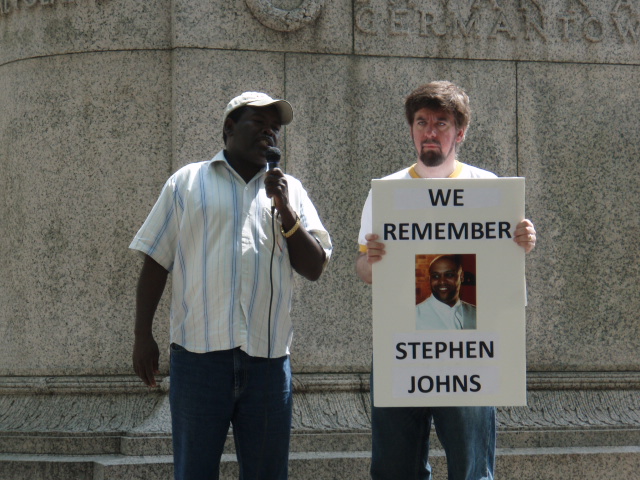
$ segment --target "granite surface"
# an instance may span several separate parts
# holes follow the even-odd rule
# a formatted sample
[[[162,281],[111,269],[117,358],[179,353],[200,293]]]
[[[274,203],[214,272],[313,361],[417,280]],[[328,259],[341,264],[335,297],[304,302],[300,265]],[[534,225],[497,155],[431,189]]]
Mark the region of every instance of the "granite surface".
[[[640,367],[640,323],[637,318],[640,307],[640,262],[638,200],[640,196],[640,146],[636,129],[640,123],[640,80],[637,67],[621,66],[540,64],[525,63],[518,66],[518,91],[519,173],[527,178],[527,212],[536,222],[540,235],[539,245],[529,258],[528,359],[530,370],[622,370],[637,371]]]
[[[134,294],[141,260],[127,250],[128,245],[147,214],[171,168],[171,85],[169,73],[170,56],[164,51],[148,51],[54,56],[17,62],[2,67],[0,134],[2,175],[0,179],[0,206],[3,232],[0,241],[0,375],[42,375],[130,373]],[[159,338],[167,329],[159,322]]]
[[[126,49],[188,48],[345,54],[402,57],[636,64],[640,61],[639,36],[640,7],[633,1],[559,0],[508,2],[503,0],[434,2],[407,0],[235,0],[228,2],[214,2],[154,0],[132,4],[123,0],[100,2],[85,0],[68,1],[4,0],[0,4],[0,64],[17,59],[51,54]]]
[[[173,24],[174,46],[222,49],[227,50],[241,50],[328,53],[339,54],[351,53],[353,44],[352,23],[352,2],[348,0],[232,0],[225,2],[202,2],[191,0],[179,0],[174,2],[174,19]]]
[[[93,0],[1,0],[0,5],[0,65],[20,59],[44,56],[88,52],[147,49],[165,49],[171,46],[171,0],[146,0],[142,2],[130,2],[126,0],[97,1]]]

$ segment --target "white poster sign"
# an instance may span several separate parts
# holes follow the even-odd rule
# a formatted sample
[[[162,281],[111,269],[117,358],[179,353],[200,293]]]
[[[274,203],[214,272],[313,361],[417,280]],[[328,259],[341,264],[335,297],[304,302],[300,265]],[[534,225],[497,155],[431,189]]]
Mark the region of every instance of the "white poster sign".
[[[424,179],[376,180],[372,182],[373,206],[373,230],[385,245],[386,256],[373,266],[373,299],[374,405],[379,406],[526,406],[526,370],[524,250],[513,241],[514,228],[524,217],[524,178],[499,178],[495,179]]]

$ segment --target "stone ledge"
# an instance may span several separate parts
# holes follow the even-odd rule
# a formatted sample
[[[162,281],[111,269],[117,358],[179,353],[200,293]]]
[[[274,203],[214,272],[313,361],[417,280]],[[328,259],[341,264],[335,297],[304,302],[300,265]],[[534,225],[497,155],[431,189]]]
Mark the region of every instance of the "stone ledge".
[[[534,480],[541,478],[563,478],[567,480],[599,480],[603,478],[635,478],[640,461],[640,446],[626,446],[625,447],[577,448],[498,448],[496,462],[496,474],[505,479]],[[70,478],[77,480],[166,479],[172,475],[173,468],[171,456],[152,456],[134,457],[118,455],[85,456],[19,455],[0,454],[0,477],[9,480],[44,478],[51,480]],[[291,480],[315,478],[319,480],[341,478],[356,480],[369,478],[370,451],[338,452],[318,452],[291,453],[289,467]],[[443,480],[447,475],[444,455],[441,450],[433,449],[430,456],[430,462],[434,471],[434,480]],[[234,455],[224,454],[221,463],[220,476],[221,480],[237,478],[237,463]]]
[[[136,376],[67,376],[45,377],[30,377],[22,376],[0,377],[0,395],[48,395],[61,394],[65,395],[80,394],[139,394],[144,392],[160,394],[168,392],[169,384],[169,377],[159,377],[159,389],[151,389],[145,386]]]
[[[171,426],[168,397],[169,379],[163,379],[159,389],[148,389],[134,377],[61,377],[39,378],[9,377],[0,378],[0,451],[13,453],[162,455],[171,453]],[[633,373],[535,373],[529,375],[528,407],[502,407],[498,409],[499,445],[503,447],[581,447],[635,445],[640,444],[640,397],[638,390],[640,375]],[[370,448],[370,403],[368,374],[296,374],[294,378],[294,401],[292,451],[350,451]],[[232,442],[228,442],[227,451],[233,452]]]
[[[640,372],[527,372],[527,387],[528,391],[539,390],[609,390],[613,389],[620,390],[640,390]]]
[[[168,376],[159,376],[159,389],[151,389],[143,385],[137,377],[132,375],[121,376],[66,376],[46,377],[0,376],[0,396],[7,395],[92,394],[126,394],[131,393],[140,394],[146,392],[150,394],[160,394],[168,392],[170,381]],[[608,390],[612,389],[625,390],[640,390],[640,372],[527,372],[527,390]],[[369,373],[299,373],[293,375],[294,392],[299,393],[337,391],[369,392]]]

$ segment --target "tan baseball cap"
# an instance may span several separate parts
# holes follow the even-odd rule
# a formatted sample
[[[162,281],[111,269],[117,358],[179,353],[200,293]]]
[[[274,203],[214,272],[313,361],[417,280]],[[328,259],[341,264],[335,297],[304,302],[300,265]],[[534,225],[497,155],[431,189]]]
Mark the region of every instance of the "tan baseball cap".
[[[259,92],[245,92],[240,95],[232,99],[228,104],[225,110],[223,118],[223,124],[230,113],[235,110],[244,106],[265,107],[273,105],[277,108],[280,116],[281,124],[286,125],[292,121],[293,117],[293,113],[292,106],[285,100],[272,98],[267,94]]]

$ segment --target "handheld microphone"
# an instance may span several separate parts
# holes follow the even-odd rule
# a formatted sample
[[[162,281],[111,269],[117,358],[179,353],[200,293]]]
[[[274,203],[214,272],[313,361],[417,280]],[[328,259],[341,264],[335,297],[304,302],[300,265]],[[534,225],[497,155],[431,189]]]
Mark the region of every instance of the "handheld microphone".
[[[270,171],[278,167],[281,157],[281,153],[280,149],[274,146],[271,146],[267,148],[265,155],[267,162],[267,171]],[[271,204],[272,214],[275,209],[275,201],[273,197],[271,200]]]
[[[276,147],[272,146],[267,148],[265,156],[267,161],[267,171],[270,171],[278,167],[282,155],[281,150]]]

